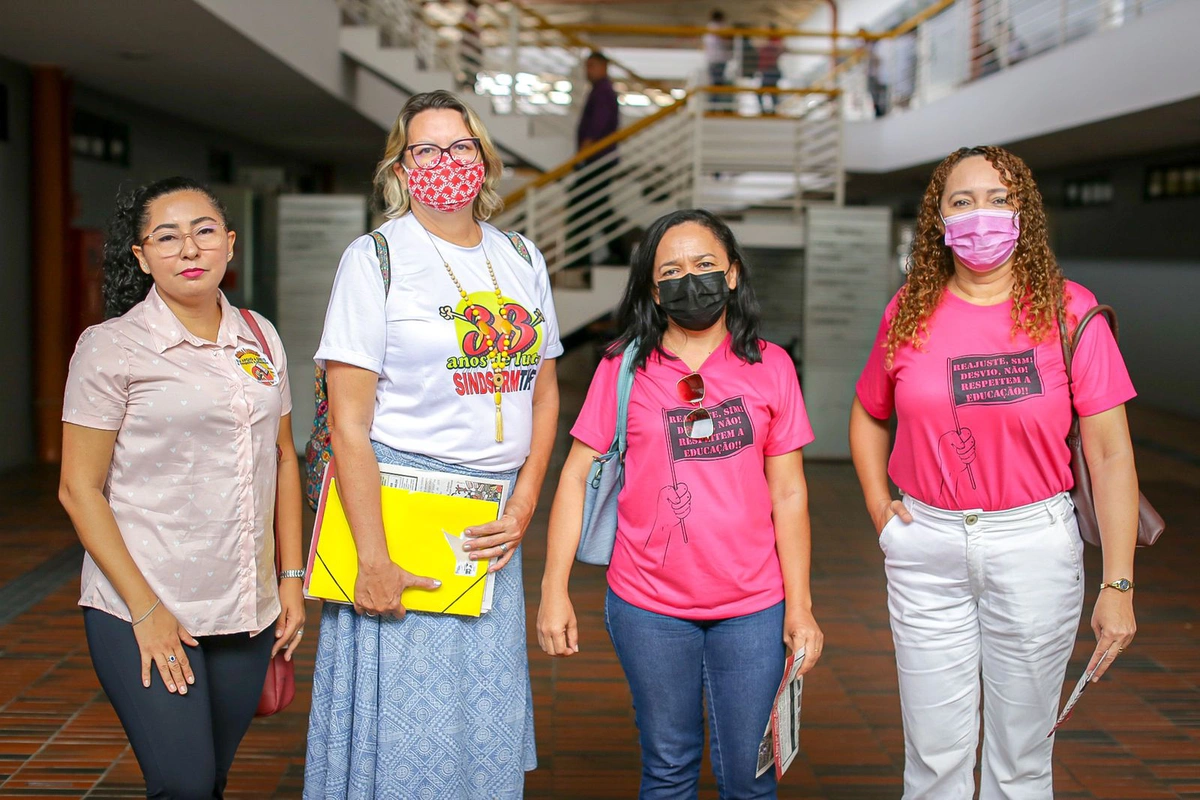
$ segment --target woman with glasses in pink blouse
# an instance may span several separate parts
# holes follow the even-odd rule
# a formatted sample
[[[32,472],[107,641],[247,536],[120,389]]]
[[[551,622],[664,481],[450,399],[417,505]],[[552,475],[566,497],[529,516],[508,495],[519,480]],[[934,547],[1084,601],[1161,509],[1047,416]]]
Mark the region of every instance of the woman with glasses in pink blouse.
[[[290,401],[284,349],[272,325],[257,314],[246,319],[218,289],[236,241],[219,200],[202,184],[172,177],[120,197],[104,249],[104,297],[109,320],[82,333],[72,360],[65,393],[61,499],[86,550],[80,600],[89,647],[98,678],[120,718],[144,774],[148,798],[220,798],[238,746],[256,711],[270,659],[282,649],[290,659],[304,631],[299,477],[290,429]],[[276,526],[282,571],[276,576]]]

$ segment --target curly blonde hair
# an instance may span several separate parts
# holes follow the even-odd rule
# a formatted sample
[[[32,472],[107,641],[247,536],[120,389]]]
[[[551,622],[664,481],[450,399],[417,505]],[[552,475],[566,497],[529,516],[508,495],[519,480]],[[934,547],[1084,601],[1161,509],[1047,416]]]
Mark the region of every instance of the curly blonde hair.
[[[474,201],[472,211],[476,220],[486,220],[504,207],[497,190],[503,167],[503,163],[481,120],[471,108],[455,95],[443,89],[412,95],[404,104],[388,136],[384,156],[377,166],[374,177],[374,185],[381,200],[384,214],[389,219],[399,218],[409,211],[411,203],[406,181],[398,176],[394,168],[403,158],[408,143],[408,127],[414,117],[426,110],[452,110],[460,113],[470,134],[479,139],[485,168],[485,177],[482,189]]]
[[[999,172],[1002,184],[1009,190],[1009,202],[1020,215],[1020,232],[1012,263],[1013,336],[1021,329],[1036,343],[1057,327],[1057,314],[1064,297],[1064,278],[1049,245],[1043,201],[1029,168],[1018,156],[1000,147],[982,146],[959,149],[942,161],[934,171],[920,208],[906,282],[899,294],[899,303],[888,329],[885,365],[891,369],[897,351],[906,344],[918,349],[928,338],[928,321],[938,306],[955,268],[951,249],[944,243],[940,204],[950,173],[963,160],[977,156],[985,158]]]

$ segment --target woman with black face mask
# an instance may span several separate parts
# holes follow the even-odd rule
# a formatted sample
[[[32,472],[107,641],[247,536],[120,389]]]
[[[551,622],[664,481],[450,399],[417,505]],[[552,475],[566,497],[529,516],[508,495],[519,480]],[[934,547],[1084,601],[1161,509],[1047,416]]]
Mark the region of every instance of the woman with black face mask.
[[[568,595],[569,574],[581,531],[587,478],[593,459],[608,450],[617,428],[618,377],[627,358],[636,368],[628,405],[624,487],[619,495],[617,533],[609,570],[605,613],[609,634],[630,685],[642,749],[641,798],[696,797],[704,737],[702,697],[707,700],[713,764],[722,798],[775,798],[773,770],[756,779],[757,752],[782,675],[786,649],[805,652],[804,672],[819,660],[824,638],[813,616],[809,578],[810,532],[801,448],[813,439],[792,360],[782,349],[759,339],[759,312],[746,262],[728,226],[705,210],[676,211],[653,223],[636,255],[618,317],[622,333],[601,362],[572,433],[576,440],[565,464],[551,514],[538,632],[541,647],[552,656],[573,656],[579,649],[576,616]]]

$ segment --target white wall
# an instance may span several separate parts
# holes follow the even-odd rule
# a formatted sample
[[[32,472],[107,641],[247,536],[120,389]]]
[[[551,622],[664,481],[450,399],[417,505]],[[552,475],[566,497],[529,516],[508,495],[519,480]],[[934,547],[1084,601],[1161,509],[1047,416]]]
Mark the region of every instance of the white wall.
[[[33,459],[31,299],[30,190],[30,129],[31,77],[28,68],[0,58],[0,83],[7,88],[9,140],[0,142],[0,295],[4,300],[4,310],[0,317],[0,338],[5,345],[0,351],[0,374],[4,375],[5,389],[0,394],[0,418],[6,421],[4,436],[0,436],[0,470],[25,463]]]
[[[194,0],[200,5],[294,69],[340,99],[344,92],[342,59],[337,45],[341,14],[333,0],[287,0],[286,4],[275,0]]]
[[[851,172],[887,172],[939,160],[959,146],[1017,141],[1191,98],[1200,95],[1200,53],[1195,34],[1200,31],[1200,1],[1178,0],[1121,27],[1088,36],[1064,47],[1030,59],[1008,70],[974,82],[927,106],[873,120],[845,124],[845,164]]]

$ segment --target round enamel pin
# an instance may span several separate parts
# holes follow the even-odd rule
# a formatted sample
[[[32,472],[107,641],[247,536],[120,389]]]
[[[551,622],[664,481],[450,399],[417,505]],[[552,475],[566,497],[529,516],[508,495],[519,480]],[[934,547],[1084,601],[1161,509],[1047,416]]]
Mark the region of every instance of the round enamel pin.
[[[274,386],[278,384],[279,380],[278,374],[274,366],[268,358],[256,349],[249,347],[242,347],[235,351],[234,356],[235,360],[244,371],[257,382],[265,386]]]

